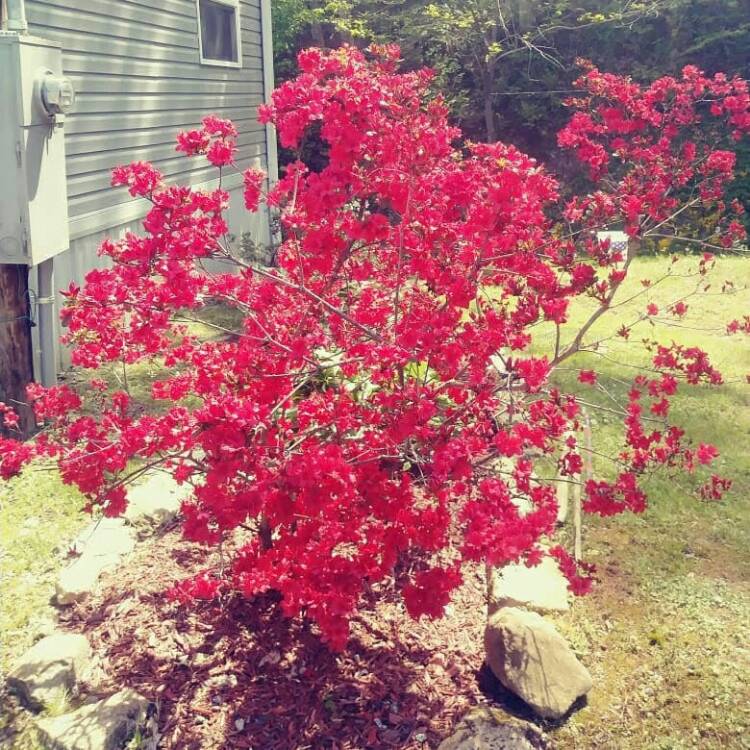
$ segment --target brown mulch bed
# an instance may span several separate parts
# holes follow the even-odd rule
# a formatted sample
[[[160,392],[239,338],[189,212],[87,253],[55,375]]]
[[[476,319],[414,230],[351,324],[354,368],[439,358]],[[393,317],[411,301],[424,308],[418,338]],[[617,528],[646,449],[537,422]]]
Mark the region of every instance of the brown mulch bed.
[[[246,748],[257,750],[358,750],[366,748],[436,748],[471,706],[488,704],[487,693],[514,709],[513,703],[482,666],[482,640],[485,612],[483,573],[469,569],[446,617],[439,621],[411,621],[397,600],[374,602],[356,617],[347,651],[333,655],[306,623],[282,618],[272,595],[252,602],[239,597],[186,609],[167,601],[163,593],[172,583],[206,566],[205,550],[182,540],[177,529],[139,545],[137,552],[106,577],[100,593],[86,604],[75,607],[65,618],[68,628],[87,634],[110,677],[103,689],[133,688],[157,704],[161,747],[173,750],[204,750]]]

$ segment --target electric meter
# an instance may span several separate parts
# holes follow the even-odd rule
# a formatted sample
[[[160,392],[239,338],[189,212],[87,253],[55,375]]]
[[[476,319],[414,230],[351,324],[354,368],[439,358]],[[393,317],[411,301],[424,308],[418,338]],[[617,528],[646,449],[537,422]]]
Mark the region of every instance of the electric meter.
[[[41,74],[39,84],[39,92],[43,108],[52,119],[59,115],[64,115],[72,109],[75,102],[75,92],[71,80],[65,76],[59,75],[50,70],[46,70]]]

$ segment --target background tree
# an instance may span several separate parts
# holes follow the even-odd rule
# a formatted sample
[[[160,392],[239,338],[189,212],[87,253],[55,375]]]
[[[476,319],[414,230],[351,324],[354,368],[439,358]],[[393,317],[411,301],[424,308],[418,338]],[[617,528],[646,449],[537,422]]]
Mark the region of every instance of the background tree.
[[[678,73],[685,64],[694,64],[710,74],[721,71],[746,77],[750,74],[750,2],[746,0],[657,0],[636,3],[619,0],[580,3],[503,0],[444,0],[432,3],[425,0],[346,0],[308,4],[295,0],[280,0],[274,3],[277,65],[282,80],[295,73],[294,57],[301,48],[311,45],[337,47],[342,41],[399,43],[407,68],[432,67],[436,72],[435,87],[443,93],[453,119],[471,139],[491,141],[501,138],[522,148],[571,182],[577,175],[574,159],[556,149],[556,135],[568,116],[564,105],[578,72],[574,62],[581,56],[604,68],[643,81]],[[737,178],[728,193],[750,209],[750,150],[739,144]]]

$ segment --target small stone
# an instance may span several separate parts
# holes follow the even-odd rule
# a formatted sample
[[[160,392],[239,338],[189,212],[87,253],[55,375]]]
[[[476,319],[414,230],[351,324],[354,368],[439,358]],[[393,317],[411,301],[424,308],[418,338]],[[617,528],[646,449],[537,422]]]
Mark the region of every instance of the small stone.
[[[270,651],[259,660],[258,667],[262,666],[269,665],[273,666],[278,664],[281,660],[281,655],[279,651],[274,649],[275,650]]]
[[[73,692],[78,681],[88,668],[91,661],[91,649],[87,639],[83,635],[57,633],[44,638],[26,651],[8,676],[8,686],[19,695],[22,700],[34,710],[40,710],[63,691]]]
[[[238,732],[242,732],[244,730],[245,724],[245,720],[242,718],[236,718],[234,724],[235,728]]]
[[[220,674],[208,678],[205,683],[206,687],[221,689],[229,689],[237,687],[239,683],[237,676],[233,674]]]
[[[510,722],[501,712],[488,709],[475,709],[460,722],[454,733],[440,744],[438,750],[540,750],[547,747],[544,735],[533,725],[517,721]]]
[[[57,629],[57,621],[51,617],[44,616],[34,620],[30,624],[30,631],[35,642],[43,638],[54,634]]]
[[[554,559],[545,556],[537,566],[529,567],[523,563],[511,564],[492,571],[489,588],[489,611],[490,615],[502,607],[521,607],[542,613],[551,612],[564,612],[569,609],[568,594],[568,581],[563,575]]]
[[[128,505],[124,517],[132,524],[147,524],[158,527],[166,524],[173,520],[179,511],[183,500],[190,494],[191,488],[188,484],[179,485],[170,474],[159,472],[149,476],[145,482],[130,487],[128,491]]]
[[[536,713],[545,718],[558,719],[565,715],[579,697],[584,695],[593,687],[590,673],[578,660],[570,647],[554,626],[535,613],[511,607],[505,607],[496,612],[487,623],[484,640],[487,661],[493,673],[505,687],[523,699]]]
[[[73,546],[80,556],[69,566],[60,573],[56,586],[56,600],[58,604],[65,605],[84,600],[93,592],[102,573],[117,566],[122,557],[132,551],[135,545],[135,539],[132,531],[121,518],[104,518],[91,524],[75,541]]]
[[[104,661],[97,656],[94,656],[90,663],[80,677],[80,681],[83,685],[86,695],[102,696],[112,693],[112,679],[109,674]]]
[[[122,518],[112,518],[102,517],[90,523],[76,538],[71,546],[76,553],[81,556],[85,554],[98,555],[116,552],[125,554],[132,550],[134,544],[131,531],[127,527]]]
[[[149,701],[131,689],[125,689],[99,702],[85,705],[75,711],[57,717],[38,720],[37,725],[44,747],[50,750],[120,750],[133,736],[138,729],[146,726]]]

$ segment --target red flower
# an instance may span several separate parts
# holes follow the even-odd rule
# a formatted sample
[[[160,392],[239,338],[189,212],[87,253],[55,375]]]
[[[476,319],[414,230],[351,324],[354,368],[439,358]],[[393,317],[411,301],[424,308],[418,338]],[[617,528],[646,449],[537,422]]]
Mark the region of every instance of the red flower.
[[[111,185],[116,186],[123,185],[128,186],[131,196],[148,197],[162,185],[162,174],[147,162],[136,162],[129,165],[115,167],[112,171]]]
[[[237,149],[233,143],[223,140],[214,140],[209,147],[206,153],[207,158],[211,164],[218,167],[228,165],[233,162],[234,154]]]
[[[418,618],[424,615],[434,619],[443,616],[445,607],[450,603],[450,594],[462,581],[459,569],[454,568],[436,568],[416,573],[414,577],[414,582],[404,587],[403,596],[407,610],[412,617]]]
[[[668,311],[677,317],[684,317],[688,310],[688,305],[683,301],[679,301],[669,306]]]
[[[595,372],[591,370],[580,370],[578,375],[578,379],[580,383],[591,385],[595,385],[597,381],[597,376]]]
[[[265,179],[265,175],[261,170],[255,169],[248,169],[243,172],[244,192],[244,200],[245,206],[249,211],[253,211],[257,210],[260,201],[262,185]]]
[[[194,130],[190,131],[177,133],[177,145],[176,150],[183,152],[188,155],[193,155],[205,153],[210,142],[210,137],[208,133],[203,130]]]
[[[705,465],[711,464],[719,455],[719,453],[716,447],[712,445],[702,443],[697,447],[696,456],[700,464]]]

